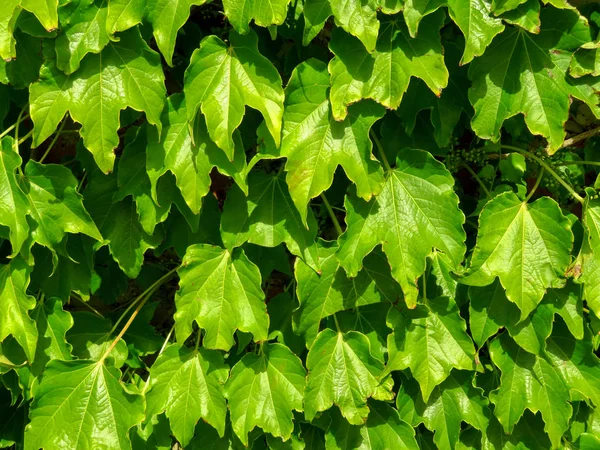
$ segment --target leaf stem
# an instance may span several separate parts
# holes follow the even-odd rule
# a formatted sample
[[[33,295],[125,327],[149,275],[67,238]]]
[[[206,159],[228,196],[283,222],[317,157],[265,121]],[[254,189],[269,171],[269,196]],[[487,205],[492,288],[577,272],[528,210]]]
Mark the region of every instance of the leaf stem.
[[[33,133],[33,130],[30,130],[26,135],[21,138],[18,142],[19,146],[21,144],[31,137]]]
[[[198,348],[199,348],[201,336],[202,334],[202,330],[200,329],[198,329],[198,331],[196,339],[194,351],[197,352]]]
[[[558,165],[564,166],[569,165],[587,165],[600,166],[600,162],[583,160],[584,161],[560,161],[559,160]]]
[[[148,297],[178,269],[178,266],[168,272],[160,278],[149,287],[137,297],[136,297],[122,314],[116,322],[108,334],[114,333],[125,316],[139,301],[143,300]]]
[[[0,140],[14,129],[16,128],[19,123],[25,120],[29,117],[29,114],[25,114],[16,121],[18,122],[16,122],[1,133],[0,134]]]
[[[536,191],[540,184],[545,172],[545,168],[541,166],[540,172],[539,170],[538,176],[534,185],[527,196],[524,203],[528,203],[529,201]]]
[[[341,334],[341,328],[338,321],[336,314],[334,312],[333,316],[336,328],[339,334],[340,332]]]
[[[94,313],[100,317],[104,319],[105,317],[98,311],[82,299],[79,295],[74,292],[71,292],[71,297],[77,300],[89,309]]]
[[[45,159],[53,147],[56,142],[58,138],[61,134],[66,123],[66,119],[65,121],[64,119],[58,130],[55,134],[53,139],[49,145],[45,152],[38,162],[43,163]]]
[[[571,146],[576,143],[594,136],[600,133],[600,126],[576,135],[568,139],[564,140],[561,146],[557,150],[567,147]],[[550,147],[548,145],[547,150],[550,150]]]
[[[157,355],[157,358],[163,353],[169,341],[174,330],[175,325],[173,325],[169,331],[162,346]],[[150,381],[150,376],[148,376],[141,393],[143,394],[144,396],[148,388]]]
[[[325,192],[321,193],[321,197],[326,208],[333,223],[335,229],[338,235],[342,235],[343,231],[337,218],[326,196],[325,197]]]
[[[463,162],[461,162],[460,166],[466,169],[471,175],[478,183],[488,198],[488,199],[492,199],[492,196],[490,192],[480,178],[472,168]]]
[[[529,157],[534,160],[557,180],[571,195],[574,198],[579,202],[583,204],[585,200],[567,183],[544,161],[536,155],[526,150],[522,149],[518,147],[507,145],[502,144],[501,147],[510,150],[515,151]]]
[[[370,130],[370,135],[373,140],[375,144],[381,157],[384,167],[387,171],[391,171],[392,169],[390,165],[382,145],[377,136],[373,130]]]

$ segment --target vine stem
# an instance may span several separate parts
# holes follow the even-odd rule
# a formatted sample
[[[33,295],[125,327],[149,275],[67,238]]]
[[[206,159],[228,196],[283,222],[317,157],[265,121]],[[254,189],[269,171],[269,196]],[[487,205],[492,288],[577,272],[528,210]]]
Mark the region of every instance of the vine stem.
[[[49,145],[45,152],[38,162],[43,164],[43,162],[55,144],[58,138],[61,134],[63,130],[67,120],[63,120],[63,121],[57,132],[55,134],[53,139]]]
[[[31,137],[33,133],[33,130],[30,131],[18,141],[19,146],[21,144]]]
[[[541,168],[535,183],[525,200],[525,204],[529,201],[536,191],[540,184],[545,172],[545,168],[541,166]]]
[[[564,166],[569,165],[587,165],[600,166],[600,162],[595,161],[591,161],[583,160],[581,161],[562,161],[558,162],[558,165]]]
[[[339,334],[340,332],[341,334],[341,328],[338,321],[336,314],[334,312],[333,316],[336,328]]]
[[[29,114],[25,114],[12,125],[5,130],[1,133],[0,134],[0,140],[18,126],[17,125],[17,124],[25,120],[29,117]]]
[[[149,287],[136,298],[131,303],[119,318],[108,334],[112,334],[118,327],[118,326],[126,314],[139,302],[143,300],[143,304],[152,293],[174,273],[178,268],[178,266],[168,272],[160,278]]]
[[[374,142],[382,159],[383,164],[386,170],[387,171],[391,171],[392,169],[390,165],[381,143],[379,139],[375,133],[371,129],[370,131],[370,135]]]
[[[568,139],[564,140],[563,144],[556,150],[571,146],[576,143],[594,136],[600,133],[600,127],[596,127],[596,128],[589,130],[574,136]],[[548,146],[546,150],[550,150],[550,146]]]
[[[332,221],[338,235],[342,235],[343,231],[337,218],[327,198],[324,193],[321,193],[321,197],[326,208]]]
[[[534,160],[557,180],[577,201],[583,204],[585,200],[567,183],[544,161],[536,155],[526,150],[522,149],[518,147],[507,145],[502,144],[501,147],[510,150],[515,151],[529,157]]]
[[[492,197],[491,193],[485,185],[480,178],[472,168],[463,162],[460,163],[461,167],[464,167],[472,176],[478,183],[488,198],[489,199],[493,198]]]

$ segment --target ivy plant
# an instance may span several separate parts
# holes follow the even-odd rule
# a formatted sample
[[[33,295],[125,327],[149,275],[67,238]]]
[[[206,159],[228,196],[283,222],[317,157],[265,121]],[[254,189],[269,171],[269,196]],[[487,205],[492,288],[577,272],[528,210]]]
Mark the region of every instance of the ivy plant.
[[[578,0],[0,0],[0,447],[30,450],[261,449],[290,450],[495,449],[600,449],[600,44],[600,2]]]

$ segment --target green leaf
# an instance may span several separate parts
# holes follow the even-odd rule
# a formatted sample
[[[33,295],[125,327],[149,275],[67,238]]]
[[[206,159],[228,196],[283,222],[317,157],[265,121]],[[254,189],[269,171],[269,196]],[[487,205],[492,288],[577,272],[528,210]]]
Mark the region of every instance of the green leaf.
[[[67,331],[72,327],[74,322],[70,313],[63,310],[63,306],[62,301],[56,298],[48,298],[37,306],[32,313],[32,317],[36,323],[39,338],[38,339],[35,360],[33,368],[34,373],[42,373],[47,362],[53,359],[71,360],[71,346],[67,341],[65,336]]]
[[[202,344],[208,348],[229,350],[234,343],[233,334],[237,329],[253,334],[255,342],[266,340],[268,335],[269,320],[264,302],[264,294],[261,288],[261,279],[259,269],[249,261],[241,248],[231,251],[204,244],[196,244],[188,248],[178,273],[180,277],[180,288],[176,296],[175,328],[178,341],[183,342],[192,332],[192,321],[207,331]]]
[[[329,17],[333,14],[329,0],[305,0],[303,8],[304,21],[303,40],[303,45],[307,46],[321,31]]]
[[[591,75],[595,77],[600,76],[600,41],[585,44],[574,53],[570,66],[570,74],[574,77],[581,77],[587,75]]]
[[[392,268],[392,275],[400,283],[408,306],[415,308],[418,291],[416,280],[425,270],[425,259],[435,249],[441,250],[448,256],[453,272],[458,271],[464,255],[465,234],[462,226],[465,217],[458,207],[458,199],[453,189],[454,179],[444,166],[425,151],[404,149],[398,153],[396,168],[389,173],[381,194],[367,203],[352,195],[347,196],[345,204],[348,214],[346,219],[348,227],[345,233],[339,238],[340,248],[338,255],[340,262],[350,277],[355,277],[362,266],[362,260],[380,242]]]
[[[246,242],[267,247],[275,247],[284,242],[291,253],[301,258],[307,264],[315,270],[319,270],[319,261],[315,240],[317,232],[317,225],[312,214],[308,215],[308,229],[303,226],[300,215],[294,206],[284,179],[281,175],[270,176],[262,172],[253,171],[248,178],[249,197],[245,197],[242,191],[234,188],[229,191],[223,209],[221,224],[221,234],[226,247],[231,249],[240,246]]]
[[[357,426],[349,424],[339,413],[334,413],[332,423],[327,432],[326,439],[327,449],[346,449],[350,448],[358,450],[383,450],[392,448],[416,450],[420,448],[415,440],[413,428],[403,420],[395,409],[383,402],[369,401],[370,413],[364,426]]]
[[[230,377],[226,386],[226,396],[228,400],[231,414],[231,421],[233,429],[244,445],[248,445],[248,433],[258,426],[264,431],[285,440],[289,438],[293,429],[292,410],[302,411],[302,401],[306,372],[299,358],[282,344],[262,344],[259,355],[248,353],[232,368]]]
[[[287,175],[286,179],[294,204],[299,211],[304,224],[307,225],[307,208],[309,201],[330,187],[337,167],[341,165],[349,179],[356,184],[358,195],[366,200],[380,192],[383,181],[383,172],[379,163],[372,155],[372,144],[368,136],[369,131],[374,123],[384,115],[384,109],[372,103],[362,103],[352,107],[349,115],[341,122],[337,122],[332,118],[327,92],[329,84],[329,78],[325,63],[312,59],[295,68],[287,87],[281,147],[281,156],[287,157],[286,166]]]
[[[231,42],[227,45],[215,35],[204,38],[200,44],[200,48],[193,52],[190,63],[185,73],[184,91],[188,106],[188,120],[193,120],[199,107],[204,115],[210,137],[223,150],[231,161],[234,157],[235,145],[232,136],[233,132],[241,123],[246,106],[256,109],[264,116],[268,128],[278,148],[280,143],[281,125],[284,95],[279,74],[271,62],[258,52],[258,36],[253,32],[243,36],[231,31],[229,38]]]
[[[542,25],[547,24],[538,36],[529,34],[522,29],[514,28],[507,29],[493,41],[486,53],[471,64],[469,75],[474,84],[469,91],[469,98],[475,110],[471,125],[479,137],[498,141],[504,120],[522,112],[529,130],[548,139],[550,148],[554,151],[562,144],[565,134],[563,126],[568,118],[570,97],[584,101],[597,113],[598,96],[589,84],[572,84],[567,74],[572,52],[578,46],[590,40],[589,28],[575,12],[546,8],[542,14]]]
[[[554,367],[560,372],[566,385],[570,390],[579,392],[596,404],[600,404],[600,360],[594,355],[590,332],[585,326],[585,334],[579,339],[574,338],[562,321],[556,321],[551,335],[547,341],[547,354]]]
[[[388,338],[389,359],[386,368],[386,373],[396,370],[410,369],[412,376],[418,381],[423,398],[427,402],[435,388],[449,376],[453,368],[464,370],[475,370],[475,350],[470,337],[466,332],[466,323],[462,318],[454,301],[443,297],[427,301],[427,305],[419,305],[416,309],[399,311],[395,308],[390,309],[388,316],[388,324],[394,331]]]
[[[554,447],[559,445],[562,435],[567,430],[572,411],[568,389],[563,380],[560,372],[543,357],[537,357],[523,350],[509,337],[506,332],[490,343],[490,352],[493,363],[502,371],[500,387],[490,394],[490,400],[495,406],[494,413],[502,425],[505,431],[510,434],[526,408],[535,413],[540,411],[546,425],[544,429],[548,434]]]
[[[346,333],[336,332],[330,329],[325,329],[318,334],[308,353],[306,364],[309,371],[306,388],[304,394],[305,416],[310,422],[318,413],[328,409],[335,404],[349,423],[355,425],[362,425],[369,414],[367,399],[371,397],[381,400],[390,400],[393,396],[391,389],[393,384],[391,378],[381,384],[379,378],[383,371],[383,363],[371,355],[369,340],[360,333],[353,331]]]
[[[83,58],[89,53],[100,53],[105,46],[109,43],[110,39],[107,29],[108,0],[91,1],[87,0],[76,0],[61,7],[59,11],[59,17],[63,32],[56,38],[56,63],[58,68],[67,74],[71,74],[78,69]]]
[[[13,34],[17,20],[21,11],[19,7],[21,0],[5,0],[0,6],[0,58],[7,60],[12,59],[16,57],[16,42],[13,36]]]
[[[430,430],[435,432],[434,441],[438,448],[453,449],[457,447],[461,425],[463,421],[480,431],[484,433],[488,428],[491,412],[488,407],[488,400],[483,396],[483,391],[473,385],[473,375],[464,371],[453,371],[445,381],[434,389],[428,401],[424,402],[419,393],[419,389],[414,380],[403,381],[397,399],[397,407],[401,417],[411,418],[410,424],[415,427],[422,423]]]
[[[389,273],[389,266],[383,254],[375,252],[366,257],[364,269],[353,279],[348,279],[335,256],[338,249],[337,244],[320,241],[318,249],[321,268],[321,274],[316,273],[311,267],[297,259],[294,270],[297,283],[296,292],[301,305],[294,314],[295,332],[305,336],[309,348],[317,336],[322,319],[341,311],[379,302],[395,303],[401,295],[397,285]]]
[[[358,40],[338,29],[333,31],[329,49],[336,55],[329,64],[329,71],[331,75],[331,100],[333,115],[337,121],[344,119],[347,113],[347,106],[364,98],[370,98],[391,109],[397,109],[412,77],[417,77],[423,80],[434,93],[439,96],[448,83],[448,71],[445,65],[439,31],[444,22],[444,15],[441,11],[427,18],[425,26],[418,39],[410,38],[406,25],[394,17],[383,19],[375,51],[369,53]]]
[[[465,47],[463,55],[461,59],[461,65],[470,63],[474,58],[483,55],[486,49],[490,44],[495,36],[504,30],[501,20],[490,15],[490,6],[488,0],[448,0],[448,10],[451,18],[461,30],[466,39]]]
[[[267,27],[273,25],[282,25],[286,17],[289,0],[269,0],[266,2],[255,0],[223,0],[224,12],[235,31],[241,34],[247,34],[250,29],[249,24],[253,19],[255,24],[263,27]]]
[[[144,15],[144,7],[146,6],[147,0],[110,0],[108,7],[108,13],[106,21],[106,29],[109,34],[113,34],[117,32],[126,30],[142,22],[142,19]]]
[[[150,179],[153,199],[157,200],[157,181],[168,169],[175,175],[177,184],[187,204],[194,213],[198,214],[202,205],[202,200],[209,191],[211,182],[210,173],[213,167],[217,167],[221,173],[232,177],[243,191],[247,193],[247,187],[245,178],[246,168],[246,159],[241,143],[237,141],[233,162],[229,161],[220,149],[210,140],[203,116],[199,113],[194,123],[194,129],[192,134],[187,119],[187,112],[185,98],[180,94],[175,94],[167,99],[167,106],[163,112],[162,119],[163,126],[161,136],[149,129],[149,142],[146,154],[147,160],[146,168]]]
[[[128,430],[144,419],[144,400],[142,396],[128,393],[120,382],[120,372],[113,368],[108,368],[100,362],[85,360],[68,361],[54,360],[48,364],[32,405],[30,413],[31,421],[25,431],[25,448],[33,450],[41,447],[50,450],[69,448],[86,449],[108,448],[115,449],[131,449],[131,443],[128,436]]]
[[[28,311],[34,309],[36,304],[35,298],[27,294],[26,290],[29,284],[29,275],[31,270],[21,258],[17,257],[8,264],[0,265],[0,342],[4,340],[7,336],[12,335],[22,347],[30,362],[34,362],[38,337],[38,332],[34,321],[29,315]]]
[[[563,278],[570,260],[570,253],[573,241],[570,222],[562,213],[558,204],[548,197],[543,197],[530,204],[522,202],[513,192],[504,192],[488,202],[481,213],[477,241],[467,276],[462,279],[463,283],[474,286],[484,286],[492,283],[495,277],[499,277],[500,281],[505,288],[507,298],[518,306],[521,312],[520,321],[524,320],[536,307],[541,300],[546,289],[564,284]]]
[[[380,24],[377,18],[377,10],[379,6],[375,1],[370,0],[366,1],[352,0],[330,0],[329,3],[337,24],[349,33],[359,38],[363,44],[367,51],[371,52],[375,49],[377,37],[379,32]]]
[[[201,348],[196,350],[189,349],[178,344],[174,344],[167,347],[152,366],[150,373],[150,390],[147,395],[148,415],[156,415],[165,411],[171,425],[171,430],[181,444],[187,446],[193,435],[196,424],[201,417],[218,430],[220,437],[224,434],[227,409],[223,392],[223,387],[229,375],[229,368],[223,361],[223,357],[219,353]]]
[[[590,308],[597,316],[600,316],[600,283],[597,282],[600,278],[600,201],[595,200],[588,203],[585,209],[583,220],[585,226],[586,234],[584,242],[582,246],[583,259],[580,267],[582,274],[578,281],[582,282],[584,287],[584,297]]]
[[[69,169],[63,166],[51,164],[41,164],[30,159],[25,168],[26,181],[28,186],[28,197],[30,201],[30,214],[36,224],[36,228],[31,230],[31,235],[36,242],[55,252],[65,237],[66,233],[82,233],[99,241],[103,240],[102,236],[82,203],[82,197],[77,191],[78,182]]]
[[[10,137],[5,137],[0,142],[0,224],[8,227],[10,231],[10,240],[12,248],[11,256],[17,255],[21,250],[23,244],[29,235],[29,227],[26,217],[29,212],[30,204],[26,196],[20,188],[16,172],[22,163],[21,157],[13,150],[14,140]]]
[[[193,6],[203,5],[207,0],[146,0],[146,10],[148,13],[148,21],[152,24],[154,36],[161,54],[163,55],[169,66],[173,66],[173,55],[177,36],[179,30],[186,22],[190,14],[190,8]]]
[[[160,117],[164,104],[165,91],[163,74],[159,55],[150,49],[143,40],[138,30],[134,29],[119,35],[119,41],[109,43],[99,55],[90,55],[84,59],[76,77],[62,74],[51,59],[47,59],[40,71],[40,80],[30,86],[31,117],[34,123],[34,145],[38,146],[53,133],[67,111],[69,111],[72,119],[82,125],[81,133],[86,147],[93,155],[98,166],[106,173],[112,171],[115,158],[114,150],[119,144],[118,130],[120,126],[119,114],[121,110],[129,107],[137,111],[145,112],[147,121],[160,129]],[[46,55],[53,50],[50,45],[44,49]]]

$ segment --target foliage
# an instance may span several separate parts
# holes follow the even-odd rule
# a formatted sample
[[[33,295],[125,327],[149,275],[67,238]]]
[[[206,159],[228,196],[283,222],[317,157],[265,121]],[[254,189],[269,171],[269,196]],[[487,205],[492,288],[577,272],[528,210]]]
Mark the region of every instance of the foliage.
[[[581,0],[4,0],[0,4],[0,448],[26,449],[370,449],[600,449],[600,3]]]

